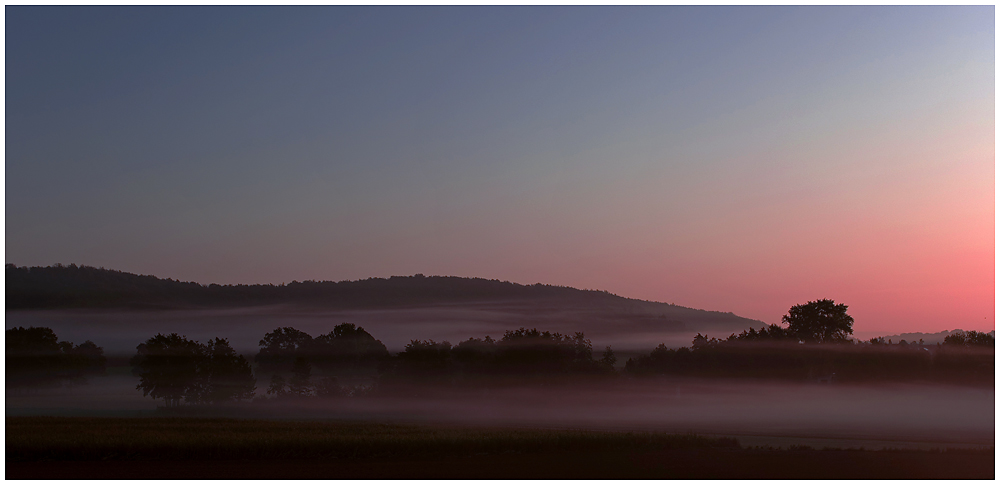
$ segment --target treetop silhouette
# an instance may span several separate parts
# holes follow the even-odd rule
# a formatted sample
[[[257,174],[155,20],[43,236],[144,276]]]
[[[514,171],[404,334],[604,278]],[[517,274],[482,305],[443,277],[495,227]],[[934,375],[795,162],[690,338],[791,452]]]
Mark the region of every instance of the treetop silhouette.
[[[822,299],[790,307],[788,314],[782,317],[782,322],[788,324],[788,332],[807,343],[824,343],[845,342],[849,341],[849,335],[853,334],[853,327],[854,319],[847,314],[847,304],[836,304],[833,300]]]
[[[168,335],[158,334],[137,346],[137,354],[129,360],[134,374],[141,379],[136,389],[155,399],[164,398],[167,407],[178,407],[182,399],[186,402],[211,404],[253,398],[256,384],[250,365],[242,355],[237,355],[226,339],[216,338],[203,345],[172,332]]]
[[[5,352],[6,380],[8,384],[14,386],[53,383],[66,380],[78,381],[86,375],[104,374],[106,365],[106,360],[102,348],[88,340],[79,346],[67,341],[60,341],[52,329],[45,327],[17,327],[5,330]]]

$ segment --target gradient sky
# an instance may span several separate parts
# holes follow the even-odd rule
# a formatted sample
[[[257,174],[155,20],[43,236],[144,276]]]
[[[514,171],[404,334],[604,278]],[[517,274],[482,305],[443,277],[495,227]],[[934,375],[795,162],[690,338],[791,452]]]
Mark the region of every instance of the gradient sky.
[[[859,335],[953,329],[995,329],[995,92],[994,7],[382,7],[216,8],[202,7],[5,7],[6,14],[6,262],[19,265],[82,264],[206,283],[274,283],[415,274],[471,276],[606,290],[625,296],[722,311],[776,323],[791,305],[824,297],[848,304]]]

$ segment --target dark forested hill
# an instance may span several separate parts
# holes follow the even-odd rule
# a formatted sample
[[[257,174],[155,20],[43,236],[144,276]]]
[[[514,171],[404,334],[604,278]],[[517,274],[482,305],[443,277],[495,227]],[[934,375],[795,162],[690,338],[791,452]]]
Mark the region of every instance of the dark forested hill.
[[[330,281],[308,281],[277,285],[205,285],[85,266],[18,267],[6,264],[6,309],[107,308],[176,308],[250,306],[294,303],[333,308],[361,308],[500,300],[527,300],[534,299],[579,301],[583,300],[593,303],[637,302],[605,292],[539,284],[528,285],[477,278],[421,275],[334,282]]]
[[[261,336],[275,328],[293,324],[297,329],[319,335],[330,331],[333,325],[349,321],[364,326],[392,349],[399,350],[412,338],[460,341],[472,336],[495,335],[521,327],[534,327],[570,335],[577,331],[618,348],[646,348],[665,341],[673,346],[688,346],[695,332],[726,335],[766,324],[725,312],[700,310],[669,304],[625,298],[606,292],[538,284],[526,285],[487,279],[420,275],[335,282],[305,281],[279,285],[205,285],[84,266],[19,267],[6,265],[6,305],[8,326],[44,326],[73,338],[95,340],[99,333],[109,351],[132,350],[139,341],[157,332],[178,332],[192,338],[210,339],[223,334],[241,348],[255,348]]]

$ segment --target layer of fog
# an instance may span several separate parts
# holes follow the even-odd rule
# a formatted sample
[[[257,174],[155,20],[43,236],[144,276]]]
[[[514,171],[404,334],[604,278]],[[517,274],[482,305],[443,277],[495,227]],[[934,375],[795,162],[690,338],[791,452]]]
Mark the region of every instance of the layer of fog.
[[[404,423],[635,430],[644,430],[736,436],[745,444],[834,446],[839,447],[900,447],[993,446],[995,429],[995,389],[894,384],[863,386],[767,383],[740,381],[667,379],[623,379],[599,384],[425,392],[401,397],[370,397],[256,402],[213,410],[220,415],[245,418],[367,420]],[[6,415],[154,415],[161,404],[135,390],[137,379],[120,370],[114,375],[89,378],[89,384],[27,391],[6,389]],[[258,382],[259,393],[268,383]]]
[[[994,390],[939,386],[884,385],[875,387],[819,386],[812,384],[754,384],[744,381],[639,380],[597,387],[511,389],[449,393],[401,399],[361,398],[261,404],[257,403],[231,409],[232,416],[307,419],[356,419],[421,423],[626,429],[737,435],[746,444],[799,444],[838,446],[911,446],[915,443],[937,445],[994,444]],[[328,312],[312,312],[278,307],[247,309],[192,311],[31,311],[6,313],[6,328],[34,326],[51,327],[61,339],[79,343],[89,339],[102,346],[109,356],[134,354],[136,345],[157,333],[178,333],[203,342],[214,337],[228,338],[235,349],[252,359],[264,334],[280,326],[292,326],[315,336],[329,332],[338,323],[350,322],[364,327],[395,353],[412,339],[448,340],[455,344],[470,337],[501,336],[505,330],[532,327],[565,333],[584,331],[598,353],[607,345],[614,346],[621,366],[634,348],[647,352],[660,342],[675,347],[690,345],[692,335],[699,331],[723,338],[735,329],[702,321],[697,328],[655,317],[606,314],[589,310],[493,304]],[[88,384],[29,390],[6,389],[6,415],[152,415],[161,404],[135,390],[137,380],[125,368],[112,368],[109,376],[89,378]],[[258,393],[269,384],[261,379]]]
[[[472,337],[482,338],[488,335],[498,340],[505,331],[524,327],[563,333],[584,332],[598,351],[609,345],[618,350],[642,349],[647,352],[660,343],[673,347],[688,346],[694,333],[710,331],[721,338],[741,329],[727,327],[728,323],[706,320],[694,325],[643,314],[633,315],[538,305],[493,303],[380,310],[313,311],[284,307],[266,307],[192,311],[6,311],[5,328],[34,326],[51,328],[60,339],[78,343],[90,339],[110,354],[134,353],[137,345],[158,333],[177,333],[203,342],[216,337],[227,338],[235,349],[251,358],[259,350],[258,343],[264,334],[279,327],[290,326],[316,336],[330,332],[338,324],[348,322],[361,326],[386,345],[390,352],[399,352],[412,340],[448,341],[454,344]]]

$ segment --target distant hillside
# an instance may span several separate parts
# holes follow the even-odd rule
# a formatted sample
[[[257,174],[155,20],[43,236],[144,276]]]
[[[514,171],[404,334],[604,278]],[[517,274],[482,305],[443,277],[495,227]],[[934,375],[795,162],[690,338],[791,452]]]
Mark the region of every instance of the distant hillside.
[[[673,347],[689,345],[696,332],[726,335],[766,324],[726,312],[706,311],[669,304],[625,298],[606,292],[538,284],[526,285],[487,279],[420,275],[335,282],[294,282],[282,285],[206,285],[83,266],[21,267],[6,265],[6,292],[7,326],[47,326],[70,338],[98,340],[113,351],[129,351],[154,332],[178,332],[201,340],[223,335],[242,348],[255,348],[262,335],[277,327],[290,325],[316,335],[329,332],[336,323],[351,322],[364,326],[392,349],[399,350],[413,338],[457,341],[485,335],[502,336],[504,331],[524,326],[570,334],[581,331],[605,345],[648,350],[664,341]],[[146,310],[172,310],[168,312],[150,312]]]
[[[671,313],[705,313],[759,323],[727,313],[692,309],[669,304],[624,298],[605,291],[587,290],[541,284],[525,285],[505,281],[447,276],[398,276],[351,281],[308,281],[283,284],[232,285],[202,284],[72,264],[43,267],[20,267],[6,264],[6,306],[7,310],[88,308],[179,309],[258,306],[280,304],[298,304],[332,309],[373,308],[516,300],[520,301],[541,300],[626,308],[630,312],[650,313],[669,308]]]
[[[398,276],[351,281],[294,281],[288,284],[224,285],[185,282],[86,266],[60,265],[45,267],[21,267],[6,264],[6,309],[98,308],[173,308],[247,306],[295,303],[334,308],[357,308],[512,299],[547,299],[628,300],[605,292],[538,284],[526,285],[479,278],[467,278],[444,276]]]

